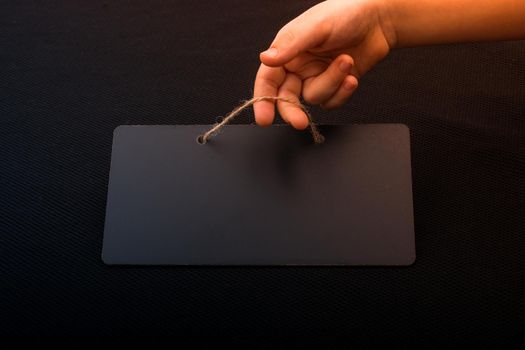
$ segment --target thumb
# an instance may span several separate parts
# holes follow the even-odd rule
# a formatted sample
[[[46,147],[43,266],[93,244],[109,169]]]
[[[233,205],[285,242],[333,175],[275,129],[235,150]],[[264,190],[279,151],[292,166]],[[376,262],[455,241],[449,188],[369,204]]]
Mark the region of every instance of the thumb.
[[[320,44],[325,34],[313,24],[307,26],[302,28],[298,26],[286,26],[281,29],[276,36],[269,49],[260,54],[260,59],[262,63],[268,66],[273,67],[281,66],[289,62],[301,53],[313,48]]]

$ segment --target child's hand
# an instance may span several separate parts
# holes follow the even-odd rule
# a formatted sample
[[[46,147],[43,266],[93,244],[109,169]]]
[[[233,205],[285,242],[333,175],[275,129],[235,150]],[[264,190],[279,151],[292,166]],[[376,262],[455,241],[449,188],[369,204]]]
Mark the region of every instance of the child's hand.
[[[261,64],[254,84],[254,97],[263,96],[278,96],[299,102],[300,94],[308,104],[317,104],[326,109],[340,107],[354,92],[358,83],[357,79],[388,54],[393,40],[393,31],[390,29],[388,19],[382,11],[382,0],[329,0],[311,8],[284,26],[279,32],[268,50],[260,54]],[[283,119],[299,130],[306,128],[309,122],[306,115],[299,107],[287,102],[278,101],[277,106]],[[275,113],[274,101],[259,101],[254,106],[254,113],[257,124],[264,126],[272,124]]]
[[[262,63],[257,74],[254,89],[254,97],[265,96],[278,96],[297,102],[301,94],[307,103],[320,105],[324,108],[334,108],[343,104],[357,88],[357,79],[387,55],[391,48],[434,44],[473,41],[525,39],[525,0],[427,0],[423,1],[401,0],[328,0],[311,8],[284,26],[279,32],[268,50],[259,55]],[[309,121],[303,111],[292,103],[278,101],[277,106],[283,119],[298,129],[306,129]],[[254,104],[255,121],[262,126],[272,124],[275,113],[274,102],[261,101]]]

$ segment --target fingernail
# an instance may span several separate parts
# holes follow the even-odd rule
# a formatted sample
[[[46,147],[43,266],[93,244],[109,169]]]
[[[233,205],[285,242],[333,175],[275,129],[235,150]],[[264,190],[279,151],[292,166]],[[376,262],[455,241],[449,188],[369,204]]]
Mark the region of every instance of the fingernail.
[[[278,53],[278,49],[276,48],[271,48],[267,50],[262,53],[266,55],[267,56],[272,57],[276,57]]]
[[[354,82],[351,80],[346,79],[344,83],[343,82],[343,87],[347,90],[353,90],[355,86],[354,87]]]
[[[344,73],[349,73],[350,69],[351,69],[351,65],[348,61],[344,60],[339,63],[339,69]]]

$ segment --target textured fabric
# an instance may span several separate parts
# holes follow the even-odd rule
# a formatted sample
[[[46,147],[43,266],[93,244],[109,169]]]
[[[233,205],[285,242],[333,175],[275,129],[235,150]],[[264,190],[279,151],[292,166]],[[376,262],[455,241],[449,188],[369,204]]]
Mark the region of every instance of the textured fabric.
[[[0,25],[0,335],[174,335],[210,339],[226,336],[240,342],[252,340],[263,344],[275,340],[311,343],[396,341],[410,343],[422,339],[446,342],[511,341],[525,320],[524,221],[525,42],[509,42],[440,46],[395,51],[360,81],[359,89],[345,107],[329,112],[313,107],[312,113],[317,122],[336,123],[402,122],[411,128],[417,262],[409,268],[277,268],[107,267],[100,260],[113,129],[120,124],[208,124],[228,112],[243,99],[250,98],[260,52],[267,47],[280,27],[312,5],[313,1],[154,1],[3,1]],[[251,123],[254,114],[246,112],[235,123]]]

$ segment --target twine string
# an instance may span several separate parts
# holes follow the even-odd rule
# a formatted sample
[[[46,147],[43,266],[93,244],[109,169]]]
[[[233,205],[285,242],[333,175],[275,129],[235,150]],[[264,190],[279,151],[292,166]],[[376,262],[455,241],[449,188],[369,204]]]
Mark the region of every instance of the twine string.
[[[215,125],[209,130],[199,137],[200,142],[203,144],[207,143],[210,139],[214,136],[227,124],[242,112],[242,111],[251,106],[255,103],[263,100],[268,101],[281,101],[291,103],[297,106],[303,110],[307,116],[309,121],[309,128],[313,138],[315,144],[319,144],[323,143],[325,139],[323,135],[319,131],[306,107],[302,104],[298,102],[281,97],[269,96],[261,96],[259,97],[254,97],[249,100],[244,101],[243,103],[234,109],[226,116],[225,116],[221,122]]]

